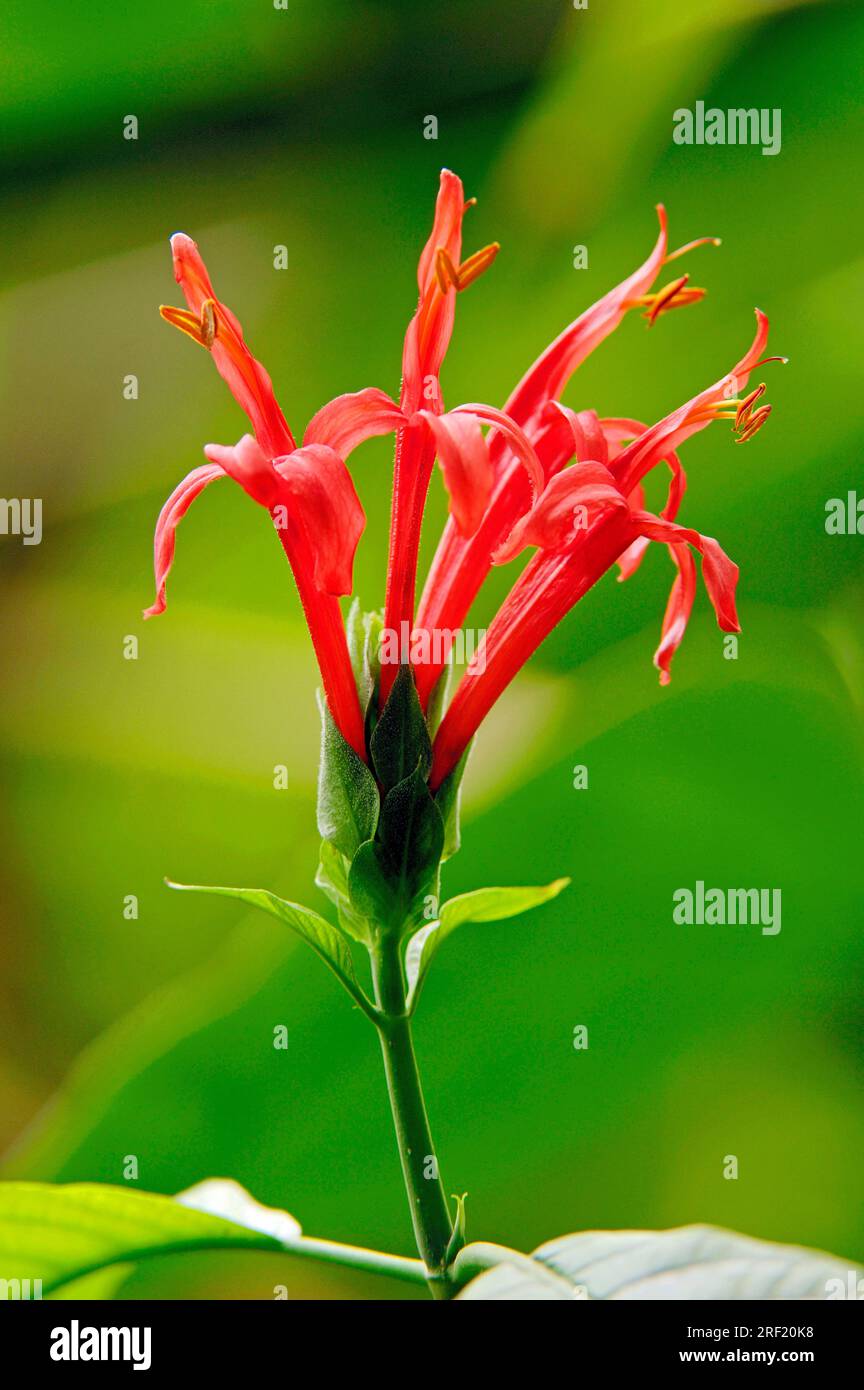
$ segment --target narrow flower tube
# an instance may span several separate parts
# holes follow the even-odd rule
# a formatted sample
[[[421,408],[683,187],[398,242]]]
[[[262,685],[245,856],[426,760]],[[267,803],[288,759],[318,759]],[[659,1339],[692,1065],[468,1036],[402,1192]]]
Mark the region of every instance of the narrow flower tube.
[[[423,413],[439,415],[443,412],[439,375],[453,329],[456,294],[475,280],[493,261],[499,247],[491,244],[461,263],[462,222],[467,206],[461,180],[449,170],[442,170],[432,231],[420,257],[418,268],[419,305],[405,335],[400,406],[407,422],[397,430],[384,623],[388,630],[401,632],[403,623],[413,624],[417,561],[423,513],[438,441]],[[380,701],[385,703],[396,670],[386,665],[382,671]]]

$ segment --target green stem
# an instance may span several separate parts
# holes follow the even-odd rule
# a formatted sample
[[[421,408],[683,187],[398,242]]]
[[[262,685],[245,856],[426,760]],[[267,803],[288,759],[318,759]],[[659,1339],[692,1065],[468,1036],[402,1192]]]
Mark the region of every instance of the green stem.
[[[387,1276],[403,1281],[418,1284],[426,1281],[426,1272],[424,1266],[420,1261],[365,1248],[352,1246],[326,1240],[302,1236],[295,1247],[288,1247],[288,1251],[302,1257],[308,1257],[348,1268]]]
[[[317,1260],[354,1270],[377,1274],[416,1284],[426,1284],[428,1280],[427,1270],[421,1261],[361,1247],[352,1246],[319,1238],[302,1236],[279,1242],[263,1234],[257,1241],[250,1231],[250,1239],[239,1244],[236,1236],[203,1238],[186,1241],[167,1242],[157,1246],[148,1246],[115,1252],[109,1260],[99,1259],[84,1263],[54,1279],[43,1283],[43,1294],[50,1294],[110,1266],[138,1262],[152,1257],[208,1250],[224,1250],[229,1252],[256,1249],[272,1254],[280,1249],[288,1255]]]
[[[432,1141],[413,1044],[410,1021],[405,1011],[406,997],[405,983],[397,938],[381,935],[372,956],[373,979],[379,1015],[378,1026],[392,1115],[417,1248],[426,1267],[430,1288],[435,1298],[448,1298],[451,1293],[446,1258],[453,1227]]]

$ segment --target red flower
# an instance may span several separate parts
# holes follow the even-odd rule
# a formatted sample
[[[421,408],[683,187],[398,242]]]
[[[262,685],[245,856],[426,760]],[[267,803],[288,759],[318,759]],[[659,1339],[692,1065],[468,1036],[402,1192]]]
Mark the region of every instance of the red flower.
[[[571,324],[530,368],[502,410],[474,403],[444,411],[438,376],[453,328],[456,296],[491,264],[499,248],[494,243],[461,262],[461,230],[466,204],[460,179],[442,172],[433,226],[418,266],[419,304],[405,336],[400,402],[375,387],[343,395],[317,411],[298,448],[273,394],[270,378],[245,345],[240,324],[215,295],[195,244],[180,234],[172,239],[176,278],[183,288],[188,309],[162,309],[163,316],[206,347],[255,430],[232,447],[207,445],[208,464],[192,471],[167,501],[157,524],[155,550],[157,597],[147,616],[163,611],[177,525],[193,500],[213,479],[227,474],[272,515],[293,570],[317,653],[329,708],[345,738],[365,760],[364,719],[355,685],[338,598],[351,590],[354,553],[366,521],[344,460],[367,437],[395,431],[396,444],[384,631],[401,636],[412,630],[420,527],[433,464],[438,457],[450,502],[450,515],[420,602],[416,628],[441,638],[459,629],[492,565],[501,565],[531,546],[538,548],[510,592],[456,691],[435,738],[430,786],[435,789],[454,768],[483,718],[534,649],[587,590],[617,562],[622,580],[634,572],[651,540],[668,545],[676,570],[655,661],[664,684],[689,619],[696,589],[695,549],[701,556],[703,578],[722,630],[738,631],[735,593],[738,571],[714,539],[676,523],[687,482],[677,454],[681,443],[715,419],[732,419],[739,443],[751,438],[769,416],[762,384],[743,396],[750,375],[764,360],[769,323],[758,310],[755,343],[734,370],[655,425],[572,410],[557,399],[574,371],[635,307],[652,323],[666,311],[695,302],[705,294],[681,275],[657,291],[652,288],[663,266],[712,238],[704,238],[668,254],[666,214],[661,205],[659,237],[644,265]],[[424,709],[447,659],[441,640],[425,645],[432,659],[414,664],[415,681]],[[646,511],[642,480],[661,461],[671,470],[668,497],[659,515]],[[382,666],[379,705],[387,699],[397,667]]]
[[[534,363],[505,404],[505,413],[525,431],[542,461],[547,481],[573,457],[588,458],[599,456],[591,444],[601,428],[612,443],[617,422],[609,422],[611,434],[591,411],[575,417],[557,403],[557,399],[572,374],[592,351],[617,328],[630,309],[642,308],[651,324],[661,314],[703,298],[705,290],[689,287],[685,275],[653,294],[651,288],[663,266],[701,245],[718,240],[706,237],[667,254],[667,216],[661,204],[657,210],[661,230],[651,254],[640,268],[570,324]],[[447,526],[432,563],[418,611],[417,627],[431,632],[459,629],[492,565],[492,554],[531,502],[522,471],[508,451],[505,440],[499,437],[493,445],[494,496],[481,526],[470,537],[460,533],[452,522]],[[427,666],[417,673],[419,692],[424,708],[442,669],[440,664]],[[581,432],[573,442],[577,419]]]
[[[430,784],[435,789],[456,765],[483,718],[530,655],[572,607],[617,560],[622,566],[622,577],[634,569],[644,545],[652,539],[667,544],[678,571],[664,619],[660,645],[654,659],[666,684],[671,660],[683,636],[695,594],[695,567],[690,547],[701,553],[703,578],[722,631],[739,631],[735,600],[738,569],[714,539],[673,522],[685,483],[675,451],[679,444],[715,419],[733,419],[740,443],[751,437],[767,418],[770,406],[754,407],[766,388],[762,385],[742,399],[738,398],[767,343],[768,320],[757,310],[757,334],[749,351],[732,372],[646,431],[634,421],[602,421],[545,403],[538,418],[542,428],[559,429],[563,420],[572,432],[570,451],[581,460],[554,473],[539,499],[518,521],[492,557],[495,564],[506,562],[530,544],[539,547],[501,607],[459,686],[443,720],[434,743]],[[644,510],[641,483],[647,472],[664,458],[673,469],[673,484],[662,516]],[[636,438],[622,448],[623,439],[635,434]]]
[[[195,242],[179,232],[172,239],[175,276],[186,298],[187,310],[161,307],[162,316],[209,350],[218,370],[252,423],[255,435],[244,435],[236,446],[207,445],[204,452],[210,462],[193,470],[179,485],[163,507],[156,525],[154,551],[157,597],[144,616],[151,617],[164,612],[166,580],[173,563],[176,527],[194,500],[209,483],[227,474],[270,513],[293,572],[316,652],[328,705],[342,734],[362,758],[366,757],[363,723],[337,596],[351,592],[353,557],[366,520],[342,455],[334,448],[307,438],[299,450],[275,398],[268,374],[246,347],[241,326],[231,311],[217,299]]]
[[[440,185],[432,231],[418,262],[419,304],[405,335],[400,405],[404,419],[397,432],[384,624],[391,631],[401,631],[402,622],[413,623],[417,560],[423,511],[439,436],[428,426],[428,416],[442,414],[439,372],[453,329],[456,293],[466,287],[491,264],[499,248],[494,243],[461,262],[462,217],[467,208],[461,179],[446,169],[440,175]],[[380,701],[385,701],[396,670],[386,665],[382,671]]]

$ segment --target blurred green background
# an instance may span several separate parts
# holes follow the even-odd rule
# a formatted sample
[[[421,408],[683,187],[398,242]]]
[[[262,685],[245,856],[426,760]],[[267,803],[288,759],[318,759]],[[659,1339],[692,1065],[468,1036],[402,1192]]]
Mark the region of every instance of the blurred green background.
[[[469,1192],[469,1236],[529,1247],[570,1229],[706,1222],[864,1257],[860,839],[864,667],[861,538],[825,535],[825,501],[860,485],[861,242],[861,5],[767,0],[594,0],[581,12],[564,0],[289,1],[287,10],[233,0],[38,8],[7,0],[0,46],[4,495],[44,499],[42,546],[2,537],[2,833],[0,837],[0,1125],[5,1177],[121,1182],[125,1155],[138,1156],[141,1188],[170,1193],[210,1175],[234,1176],[264,1202],[288,1207],[310,1233],[412,1252],[375,1037],[311,954],[231,902],[171,896],[161,877],[265,886],[316,905],[314,666],[289,574],[266,518],[232,486],[211,489],[182,524],[167,616],[146,625],[153,522],[163,499],[212,439],[233,443],[246,424],[204,354],[158,319],[159,302],[178,302],[166,237],[180,227],[199,240],[219,292],[239,315],[297,433],[325,399],[372,383],[394,391],[440,165],[456,168],[479,203],[466,222],[466,250],[500,239],[496,267],[462,298],[443,380],[447,399],[502,402],[527,364],[562,326],[642,260],[655,237],[654,203],[668,204],[673,245],[710,232],[725,242],[687,261],[708,299],[647,329],[634,315],[579,373],[565,397],[574,406],[654,420],[729,369],[751,338],[755,303],[771,315],[772,349],[793,359],[767,372],[774,417],[743,451],[720,424],[685,446],[690,488],[681,519],[718,538],[742,567],[740,658],[728,662],[702,592],[668,692],[650,666],[672,570],[660,546],[625,587],[607,577],[548,642],[489,720],[467,780],[463,852],[446,871],[447,891],[573,875],[573,887],[555,904],[515,923],[464,929],[437,958],[418,1013],[417,1044],[447,1190]],[[281,1281],[294,1297],[406,1296],[404,1289],[262,1256],[157,1261],[131,1274],[126,1296],[267,1298]],[[672,145],[672,111],[702,98],[710,105],[783,108],[783,152]],[[672,926],[671,893],[695,883],[782,888],[783,930]],[[355,576],[365,607],[382,601],[391,462],[387,441],[370,441],[353,458],[368,521]],[[446,509],[436,477],[424,541],[427,559]],[[513,575],[499,573],[474,618],[482,626]],[[273,765],[289,766],[290,789],[273,790]],[[572,789],[574,764],[589,766],[589,790]],[[739,1181],[721,1177],[726,1154],[739,1157]],[[587,1053],[571,1046],[578,1023],[591,1030]],[[138,141],[121,138],[125,115],[139,117]],[[275,1025],[289,1027],[288,1052],[272,1048]],[[422,138],[425,115],[438,115],[438,141]],[[288,245],[288,270],[273,269],[274,245]],[[573,269],[575,244],[588,245],[589,269]],[[139,378],[139,400],[122,397],[127,373]],[[126,894],[140,900],[138,921],[123,918]],[[139,637],[138,661],[122,657],[128,634]]]

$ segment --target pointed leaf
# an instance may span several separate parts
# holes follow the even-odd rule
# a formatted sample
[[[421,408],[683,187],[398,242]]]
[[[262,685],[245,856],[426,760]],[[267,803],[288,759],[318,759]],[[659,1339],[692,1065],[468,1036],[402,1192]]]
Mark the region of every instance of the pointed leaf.
[[[385,791],[389,791],[411,776],[419,764],[425,781],[431,762],[431,742],[410,665],[401,665],[386,703],[370,738],[370,749],[375,771]]]
[[[398,784],[385,797],[375,840],[363,845],[353,860],[349,876],[349,888],[354,909],[388,930],[399,930],[415,921],[422,908],[422,898],[436,888],[444,835],[441,815],[428,789],[423,768],[419,764],[413,774]]]
[[[169,887],[176,890],[230,897],[259,908],[277,918],[303,939],[330,968],[353,998],[368,1015],[374,1008],[357,982],[349,945],[340,931],[311,909],[282,899],[269,891],[260,889],[180,884],[166,880]]]
[[[39,1183],[0,1183],[0,1280],[41,1280],[43,1296],[99,1269],[159,1254],[210,1249],[256,1249],[274,1251],[291,1247],[275,1230],[265,1231],[260,1223],[251,1228],[246,1211],[229,1220],[183,1204],[169,1197],[106,1185],[83,1183],[55,1186]],[[298,1237],[300,1228],[286,1213],[277,1213]]]
[[[424,926],[411,938],[406,951],[405,965],[408,988],[408,1011],[414,1007],[433,956],[446,938],[466,921],[486,922],[506,919],[518,915],[557,897],[570,883],[570,878],[561,878],[545,886],[533,887],[494,887],[477,890],[451,899],[442,907],[439,920]]]

